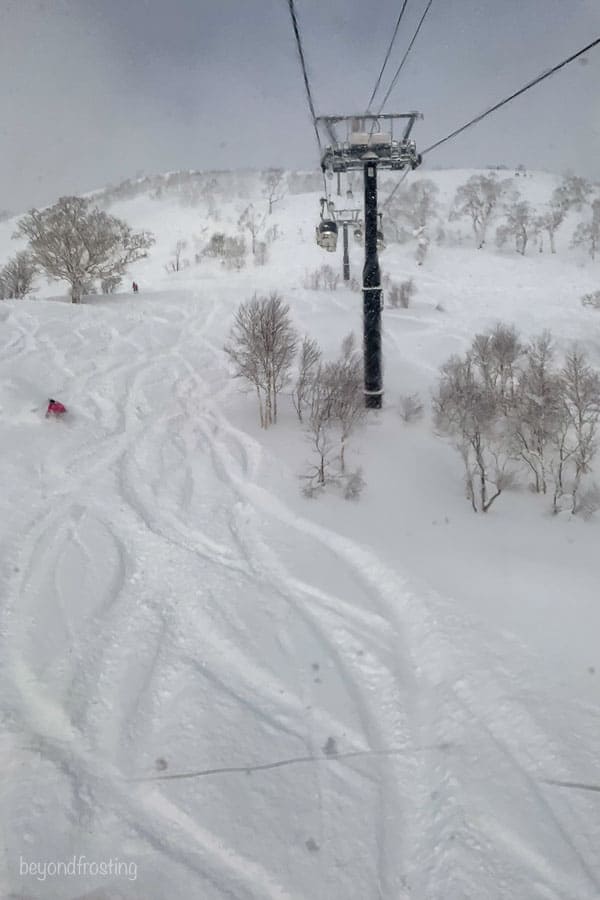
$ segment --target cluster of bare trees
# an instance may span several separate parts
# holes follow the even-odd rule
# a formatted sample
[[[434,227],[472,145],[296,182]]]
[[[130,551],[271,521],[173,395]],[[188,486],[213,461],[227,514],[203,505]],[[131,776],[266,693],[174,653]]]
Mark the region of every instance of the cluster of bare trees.
[[[19,251],[14,257],[10,259],[0,271],[0,299],[22,299],[32,292],[34,281],[38,271],[37,267],[30,253],[26,251]]]
[[[555,513],[567,508],[573,513],[589,511],[591,497],[597,489],[585,485],[597,447],[597,431],[600,418],[600,377],[590,366],[584,353],[576,346],[568,352],[562,367],[557,367],[551,335],[547,331],[524,346],[514,328],[499,324],[492,332],[475,336],[469,351],[462,357],[453,355],[443,367],[433,402],[435,424],[439,431],[450,436],[463,459],[467,496],[474,510],[486,512],[505,489],[514,484],[520,469],[528,472],[532,491],[552,495],[552,508]]]
[[[408,309],[416,291],[416,287],[412,278],[399,283],[391,282],[386,294],[388,301],[390,307]]]
[[[339,285],[340,281],[340,275],[329,264],[323,264],[317,269],[305,273],[304,282],[304,288],[311,290],[321,290],[326,289],[331,291],[335,291]]]
[[[89,292],[96,281],[104,282],[108,279],[122,276],[129,264],[145,257],[154,240],[150,232],[134,232],[125,222],[93,206],[89,199],[77,197],[63,197],[56,204],[41,211],[34,209],[19,222],[15,237],[26,237],[29,242],[29,258],[36,267],[52,277],[69,282],[72,303],[79,303],[84,293]]]
[[[255,296],[238,308],[225,350],[233,366],[233,376],[244,379],[256,393],[261,427],[267,428],[277,422],[279,394],[292,381],[292,370],[296,367],[296,375],[291,392],[291,398],[299,421],[305,429],[315,460],[303,477],[306,496],[312,496],[330,484],[342,485],[346,498],[357,497],[364,483],[360,471],[348,472],[346,464],[346,449],[351,435],[364,420],[365,412],[362,385],[362,360],[352,333],[343,340],[339,358],[325,362],[317,342],[307,336],[300,342],[290,317],[289,308],[277,292],[266,296]]]
[[[361,470],[347,471],[345,454],[349,439],[355,430],[364,422],[366,414],[362,386],[363,376],[361,355],[357,349],[354,335],[350,333],[343,341],[338,359],[328,362],[323,361],[321,352],[314,340],[305,337],[301,348],[297,379],[293,391],[293,400],[299,420],[304,423],[315,461],[303,476],[305,482],[304,493],[311,497],[330,484],[342,485],[346,498],[350,499],[358,496],[364,485]]]
[[[469,220],[477,249],[483,248],[494,225],[497,246],[502,247],[512,241],[516,252],[523,255],[534,242],[541,253],[546,239],[551,253],[556,253],[555,236],[571,209],[580,212],[589,204],[591,208],[591,219],[583,222],[576,228],[572,242],[574,246],[585,245],[593,259],[600,248],[600,200],[590,201],[593,188],[587,180],[575,175],[566,175],[550,197],[542,212],[537,211],[515,188],[515,179],[493,172],[475,174],[457,188],[448,216],[450,222]],[[386,212],[386,230],[388,239],[401,243],[416,239],[415,257],[418,265],[423,265],[433,236],[439,244],[444,242],[446,235],[441,223],[437,186],[429,179],[415,181],[407,188],[396,193]],[[523,175],[523,170],[517,170],[514,175]]]

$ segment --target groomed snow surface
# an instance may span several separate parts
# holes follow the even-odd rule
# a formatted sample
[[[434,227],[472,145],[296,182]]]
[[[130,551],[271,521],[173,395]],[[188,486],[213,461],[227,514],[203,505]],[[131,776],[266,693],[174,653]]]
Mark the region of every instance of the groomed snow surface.
[[[415,267],[413,245],[391,245],[382,255],[382,268],[397,280],[413,276],[418,290],[410,310],[384,310],[385,406],[353,441],[349,462],[363,467],[368,486],[358,503],[331,493],[311,502],[298,489],[311,450],[287,400],[275,428],[261,432],[254,398],[231,379],[222,346],[238,304],[256,291],[281,290],[301,333],[311,333],[332,357],[348,330],[361,334],[361,298],[351,291],[317,292],[303,288],[304,271],[342,261],[313,245],[318,195],[287,197],[271,216],[282,231],[267,266],[229,273],[210,259],[171,275],[164,268],[176,240],[220,228],[231,233],[244,201],[228,200],[219,223],[207,223],[205,210],[139,197],[110,209],[134,225],[155,231],[158,243],[149,259],[131,270],[141,290],[69,305],[61,285],[41,283],[35,299],[0,303],[0,470],[2,735],[0,739],[3,832],[0,898],[75,900],[578,900],[600,898],[600,794],[550,785],[547,780],[600,783],[599,523],[550,514],[548,500],[532,496],[525,485],[500,498],[486,517],[474,515],[464,496],[459,455],[432,432],[429,418],[407,427],[397,414],[399,395],[419,390],[427,403],[440,363],[498,320],[516,324],[526,339],[550,327],[562,352],[576,338],[600,366],[600,313],[581,307],[580,295],[598,287],[598,268],[567,246],[574,222],[565,224],[556,256],[473,248],[467,231],[462,246],[433,246],[423,268]],[[449,196],[470,173],[428,173]],[[69,406],[64,422],[43,419],[49,395]],[[539,173],[527,188],[546,200],[557,180]],[[10,222],[0,226],[3,259],[14,251]],[[360,247],[352,247],[352,271],[360,274]],[[71,871],[52,875],[59,861]]]

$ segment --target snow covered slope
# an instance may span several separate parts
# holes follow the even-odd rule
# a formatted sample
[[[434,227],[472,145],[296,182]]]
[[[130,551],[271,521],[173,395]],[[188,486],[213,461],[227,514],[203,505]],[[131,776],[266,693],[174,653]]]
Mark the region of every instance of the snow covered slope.
[[[597,287],[598,269],[567,245],[573,222],[559,235],[557,256],[474,250],[469,243],[433,246],[423,268],[415,267],[413,245],[392,245],[382,253],[382,268],[395,279],[414,277],[418,292],[409,310],[384,310],[386,404],[351,445],[351,463],[363,465],[368,485],[356,504],[332,494],[310,502],[301,495],[298,480],[310,451],[290,405],[284,404],[278,426],[261,433],[253,400],[230,378],[222,347],[237,305],[257,291],[281,290],[301,333],[311,333],[330,356],[348,331],[361,332],[361,295],[349,290],[306,290],[305,274],[323,263],[342,264],[313,245],[318,194],[287,196],[268,221],[280,229],[267,266],[226,272],[214,259],[194,264],[194,235],[201,246],[216,229],[233,234],[248,197],[218,200],[219,222],[207,219],[207,208],[145,194],[113,204],[110,211],[157,234],[155,251],[131,271],[141,293],[97,297],[78,307],[63,301],[64,286],[41,282],[34,300],[0,302],[0,537],[3,823],[1,898],[196,900],[591,900],[600,896],[600,795],[553,786],[547,781],[598,782],[600,695],[598,522],[550,516],[547,501],[529,496],[525,487],[503,496],[482,521],[464,500],[459,457],[433,433],[428,419],[407,428],[396,411],[399,395],[417,390],[427,399],[442,361],[469,345],[473,333],[500,320],[515,323],[526,338],[551,327],[561,350],[578,339],[600,366],[600,314],[580,306],[580,295]],[[470,172],[431,172],[447,202]],[[534,202],[545,202],[558,180],[536,173],[526,184]],[[190,266],[177,273],[166,271],[176,240],[187,240]],[[56,423],[42,417],[48,395],[67,403],[70,417]],[[13,252],[12,223],[0,223],[1,259]],[[360,274],[360,248],[352,246],[352,274]],[[71,874],[54,874],[53,864],[74,862]]]

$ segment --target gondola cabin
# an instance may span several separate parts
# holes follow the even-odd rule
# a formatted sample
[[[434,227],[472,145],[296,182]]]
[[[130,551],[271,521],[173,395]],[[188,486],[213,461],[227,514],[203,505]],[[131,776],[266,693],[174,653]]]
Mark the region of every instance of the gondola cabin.
[[[316,243],[322,248],[330,252],[335,252],[337,247],[338,228],[337,223],[333,220],[325,219],[320,222],[316,229]]]

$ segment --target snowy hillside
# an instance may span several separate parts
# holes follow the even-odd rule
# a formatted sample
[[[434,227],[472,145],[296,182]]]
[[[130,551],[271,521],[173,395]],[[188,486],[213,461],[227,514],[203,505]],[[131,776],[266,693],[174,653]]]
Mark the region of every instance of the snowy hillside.
[[[577,340],[600,369],[600,311],[581,306],[581,295],[599,289],[600,262],[569,246],[575,226],[590,213],[572,211],[557,234],[555,256],[531,242],[525,257],[490,241],[477,251],[467,219],[447,223],[451,200],[472,171],[422,171],[410,178],[430,178],[438,185],[440,240],[433,238],[423,267],[415,263],[415,242],[390,243],[380,256],[382,269],[395,283],[413,277],[417,291],[409,309],[384,309],[385,404],[349,444],[349,463],[363,468],[367,487],[355,503],[333,491],[309,501],[299,489],[311,450],[290,401],[284,396],[277,425],[261,431],[254,396],[232,377],[223,348],[237,306],[256,292],[281,291],[300,334],[311,334],[331,358],[348,332],[362,333],[361,293],[348,289],[310,290],[306,276],[325,263],[341,270],[341,254],[327,254],[314,244],[319,192],[286,194],[263,224],[271,232],[266,265],[231,269],[202,253],[215,231],[238,236],[238,219],[250,202],[264,212],[258,179],[250,173],[221,175],[206,195],[142,184],[124,196],[96,194],[112,213],[157,236],[149,258],[133,266],[122,292],[70,305],[66,285],[39,279],[31,299],[0,301],[0,538],[3,818],[1,898],[128,900],[589,900],[600,897],[600,794],[554,786],[549,781],[600,783],[599,513],[590,519],[550,513],[550,498],[532,495],[524,478],[482,517],[465,500],[460,456],[432,427],[428,404],[441,363],[499,320],[516,326],[525,341],[550,328],[561,355]],[[514,181],[536,209],[546,206],[560,178],[537,172]],[[111,873],[39,874],[30,864],[73,860],[112,864]],[[406,426],[397,411],[401,395],[419,392],[427,408],[423,420]],[[0,264],[19,248],[12,220],[0,223]],[[70,408],[63,422],[43,418],[50,395]],[[362,247],[351,243],[351,275],[360,279]],[[173,271],[177,241],[183,242],[180,271]]]

